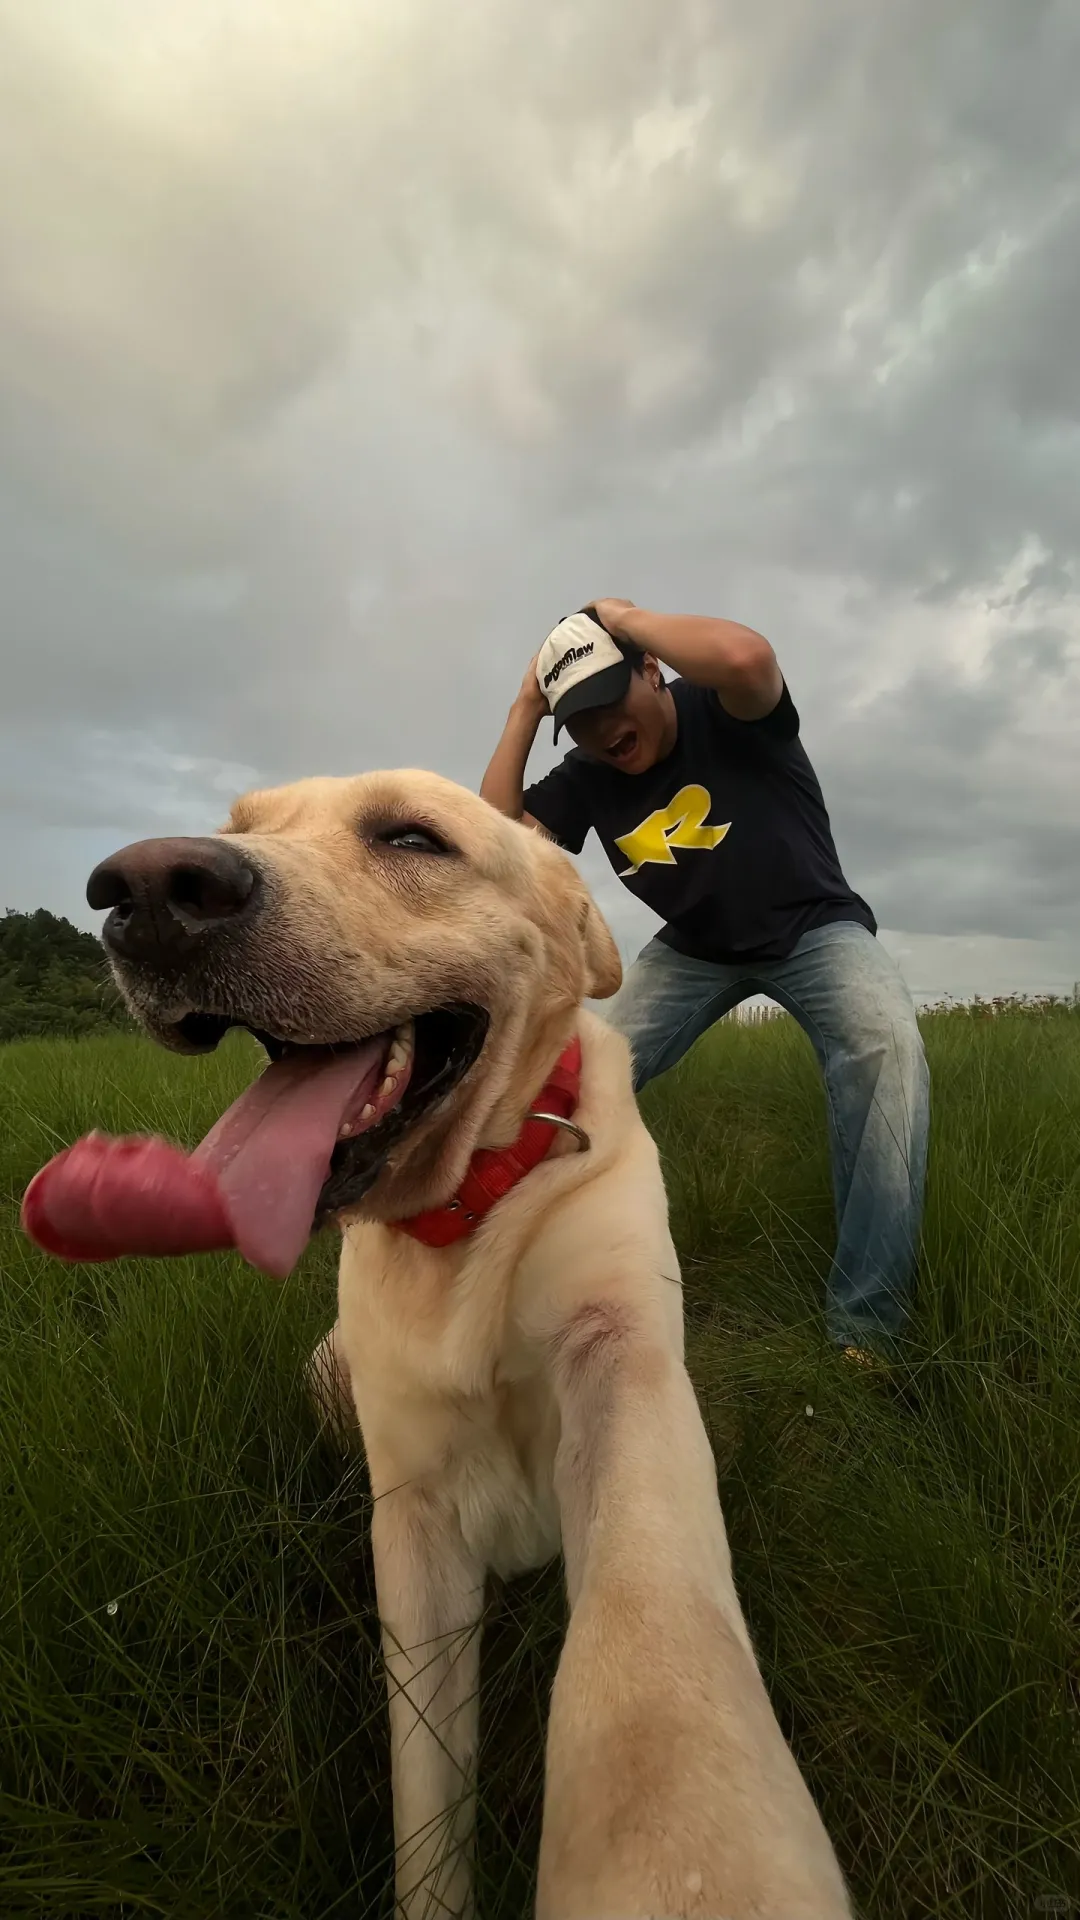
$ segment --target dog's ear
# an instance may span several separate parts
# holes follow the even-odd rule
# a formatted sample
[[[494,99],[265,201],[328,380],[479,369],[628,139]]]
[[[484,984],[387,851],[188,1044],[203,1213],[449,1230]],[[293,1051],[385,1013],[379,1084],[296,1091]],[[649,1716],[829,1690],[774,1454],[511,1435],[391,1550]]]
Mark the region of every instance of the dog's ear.
[[[582,902],[582,934],[586,965],[586,997],[605,1000],[617,991],[622,981],[622,964],[617,947],[606,922],[590,896]]]

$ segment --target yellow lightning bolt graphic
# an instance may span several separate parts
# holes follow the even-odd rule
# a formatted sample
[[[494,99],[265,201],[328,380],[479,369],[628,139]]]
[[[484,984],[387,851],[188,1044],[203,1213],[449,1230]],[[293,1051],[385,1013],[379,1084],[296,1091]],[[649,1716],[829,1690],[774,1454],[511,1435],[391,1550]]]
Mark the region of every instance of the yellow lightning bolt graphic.
[[[705,822],[712,805],[710,794],[704,787],[694,784],[682,788],[665,808],[654,812],[627,835],[617,838],[615,843],[631,863],[618,877],[632,877],[646,863],[675,865],[675,850],[712,849],[721,842],[729,830],[730,822],[720,826],[707,826]]]

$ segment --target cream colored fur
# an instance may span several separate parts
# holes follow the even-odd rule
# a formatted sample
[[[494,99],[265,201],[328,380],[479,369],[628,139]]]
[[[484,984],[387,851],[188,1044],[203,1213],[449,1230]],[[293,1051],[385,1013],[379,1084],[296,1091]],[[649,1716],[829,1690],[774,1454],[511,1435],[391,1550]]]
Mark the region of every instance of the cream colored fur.
[[[537,1910],[541,1920],[607,1920],[686,1915],[728,1920],[842,1920],[851,1913],[830,1842],[768,1702],[734,1585],[711,1452],[684,1364],[680,1282],[657,1151],[636,1110],[626,1043],[580,1005],[618,985],[618,955],[572,864],[547,841],[430,774],[405,773],[306,783],[244,800],[228,825],[274,881],[276,905],[235,993],[272,1030],[273,979],[285,981],[298,1037],[352,1038],[450,998],[479,998],[492,1019],[482,1057],[444,1110],[423,1120],[344,1228],[337,1323],[315,1358],[314,1375],[326,1410],[361,1432],[374,1494],[372,1542],[389,1686],[398,1914],[409,1920],[470,1913],[481,1613],[488,1570],[511,1576],[564,1553],[571,1614],[551,1704]],[[467,1240],[438,1252],[385,1222],[450,1198],[476,1145],[509,1143],[572,1031],[580,1033],[584,1068],[577,1120],[592,1142],[583,1154],[565,1137]],[[454,847],[453,856],[386,857],[374,829],[388,818],[428,823]]]

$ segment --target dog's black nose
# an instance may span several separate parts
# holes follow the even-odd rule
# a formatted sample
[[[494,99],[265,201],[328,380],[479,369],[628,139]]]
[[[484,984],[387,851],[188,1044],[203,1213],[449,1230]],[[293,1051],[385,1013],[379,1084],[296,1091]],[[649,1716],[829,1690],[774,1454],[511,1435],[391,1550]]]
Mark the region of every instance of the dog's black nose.
[[[142,841],[129,846],[100,864],[89,877],[86,900],[94,910],[110,909],[102,932],[106,946],[120,958],[149,960],[160,958],[180,959],[193,944],[251,910],[258,893],[258,874],[228,839],[177,838]]]

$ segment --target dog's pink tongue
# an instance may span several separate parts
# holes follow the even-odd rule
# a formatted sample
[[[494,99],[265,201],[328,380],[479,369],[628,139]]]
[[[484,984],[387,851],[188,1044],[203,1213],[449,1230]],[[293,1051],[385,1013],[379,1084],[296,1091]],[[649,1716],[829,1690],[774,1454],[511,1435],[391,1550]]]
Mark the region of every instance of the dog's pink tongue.
[[[295,1056],[274,1064],[226,1111],[192,1156],[194,1166],[214,1170],[239,1251],[254,1265],[282,1279],[291,1271],[310,1237],[316,1205],[346,1113],[367,1103],[377,1089],[387,1048],[385,1037],[330,1057]],[[363,1131],[363,1121],[355,1120],[352,1132]]]
[[[212,1170],[200,1168],[180,1148],[158,1137],[115,1138],[92,1132],[52,1159],[35,1177],[24,1194],[21,1217],[24,1230],[45,1251],[71,1261],[105,1261],[130,1253],[153,1254],[220,1250],[234,1246],[235,1237]]]
[[[44,1249],[66,1259],[100,1261],[128,1254],[159,1255],[236,1248],[254,1265],[281,1279],[292,1270],[310,1235],[316,1206],[342,1122],[371,1099],[381,1074],[387,1044],[383,1038],[336,1055],[294,1056],[270,1066],[229,1108],[192,1156],[158,1138],[114,1139],[93,1133],[53,1159],[33,1180],[24,1197],[22,1216],[25,1231]],[[352,1133],[363,1131],[363,1123],[353,1119]]]

